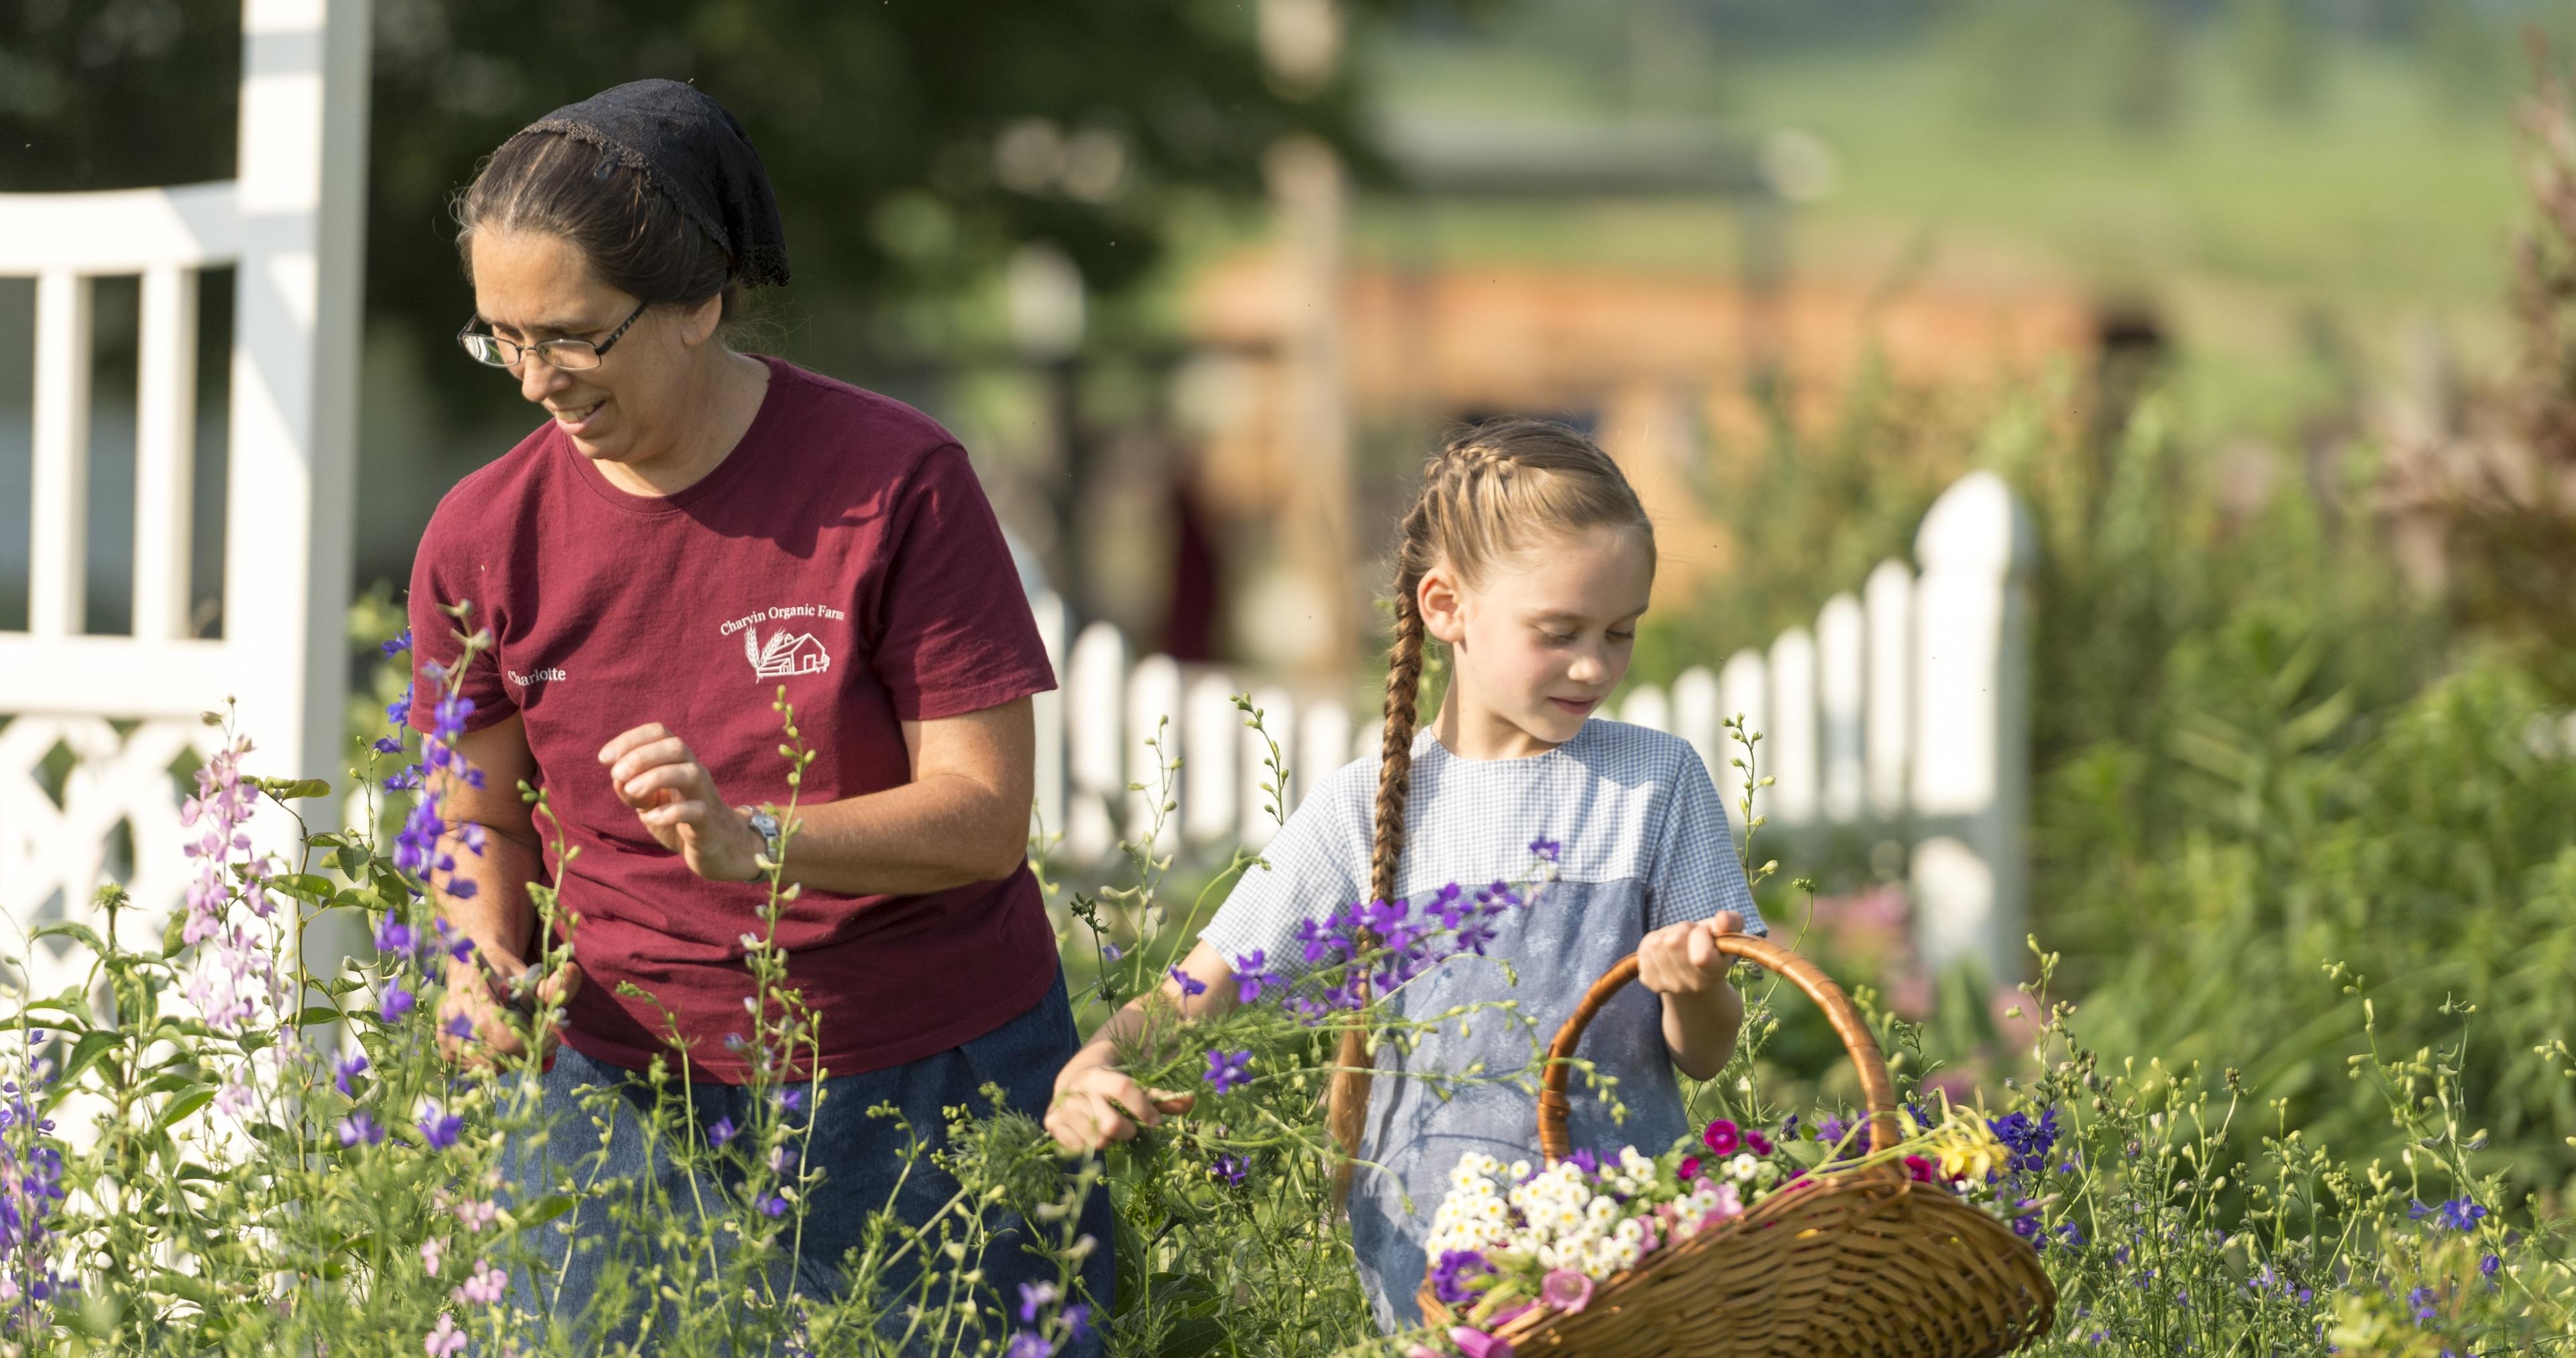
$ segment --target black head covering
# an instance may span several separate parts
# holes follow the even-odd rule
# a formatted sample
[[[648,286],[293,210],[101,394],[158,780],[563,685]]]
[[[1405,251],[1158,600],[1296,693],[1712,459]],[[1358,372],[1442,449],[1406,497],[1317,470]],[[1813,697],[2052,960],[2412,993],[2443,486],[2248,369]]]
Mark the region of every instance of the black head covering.
[[[638,170],[653,187],[672,196],[684,213],[726,247],[734,281],[755,286],[788,282],[789,266],[783,231],[772,190],[759,157],[739,122],[715,99],[691,85],[665,78],[626,83],[556,110],[521,131],[558,133],[603,148],[600,174],[619,164]]]

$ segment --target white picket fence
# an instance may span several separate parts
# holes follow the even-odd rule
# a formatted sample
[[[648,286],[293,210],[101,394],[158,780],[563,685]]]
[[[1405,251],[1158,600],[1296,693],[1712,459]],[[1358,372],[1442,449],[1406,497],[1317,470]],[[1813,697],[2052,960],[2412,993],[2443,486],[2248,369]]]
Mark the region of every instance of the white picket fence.
[[[1679,734],[1699,752],[1731,806],[1742,783],[1723,722],[1740,713],[1760,733],[1762,771],[1777,780],[1755,807],[1788,836],[1839,826],[1864,827],[1907,846],[1921,953],[1935,968],[1972,958],[1998,979],[2019,975],[2025,963],[2029,633],[2026,579],[2037,545],[2028,516],[1999,478],[1981,471],[1951,486],[1927,515],[1916,537],[1916,564],[1883,561],[1857,594],[1835,594],[1813,626],[1678,675],[1670,687],[1635,685],[1618,702],[1617,719]],[[1290,766],[1287,811],[1322,777],[1351,760],[1376,757],[1381,721],[1329,697],[1296,702],[1287,691],[1153,654],[1137,660],[1114,625],[1096,621],[1069,639],[1065,606],[1043,593],[1032,601],[1063,687],[1039,699],[1038,821],[1075,865],[1101,865],[1153,830],[1158,791],[1174,757],[1175,805],[1164,818],[1156,852],[1210,853],[1265,844],[1274,829],[1265,738],[1249,729],[1233,698],[1247,691]]]

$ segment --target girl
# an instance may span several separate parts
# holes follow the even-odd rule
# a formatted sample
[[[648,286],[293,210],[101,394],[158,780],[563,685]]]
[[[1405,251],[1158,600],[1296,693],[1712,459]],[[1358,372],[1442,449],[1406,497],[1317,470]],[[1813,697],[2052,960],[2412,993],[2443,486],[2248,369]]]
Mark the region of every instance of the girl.
[[[1535,906],[1502,914],[1486,956],[1511,963],[1523,983],[1514,991],[1502,966],[1439,966],[1387,997],[1397,1016],[1419,1021],[1462,1006],[1514,999],[1542,1038],[1552,1034],[1594,980],[1626,953],[1639,952],[1644,990],[1626,990],[1595,1019],[1578,1051],[1626,1110],[1623,1122],[1578,1079],[1569,1128],[1578,1147],[1663,1149],[1687,1130],[1673,1067],[1707,1079],[1729,1059],[1743,1011],[1713,937],[1743,928],[1764,934],[1711,776],[1691,746],[1674,736],[1590,717],[1625,675],[1656,562],[1651,524],[1614,462],[1580,434],[1554,423],[1517,420],[1482,426],[1455,440],[1426,466],[1420,496],[1402,521],[1381,760],[1344,766],[1307,797],[1211,922],[1181,968],[1204,992],[1170,981],[1152,1003],[1195,1016],[1221,1014],[1236,1002],[1236,958],[1297,959],[1297,926],[1359,899],[1422,901],[1444,884],[1508,879],[1526,869],[1534,839],[1557,845],[1559,881]],[[1381,1329],[1415,1326],[1426,1236],[1454,1164],[1472,1150],[1510,1162],[1533,1156],[1536,1100],[1509,1083],[1473,1083],[1443,1098],[1398,1078],[1371,1104],[1368,1057],[1353,1029],[1332,1092],[1334,1133],[1364,1163],[1348,1205],[1357,1264]],[[1147,1031],[1142,1001],[1116,1014],[1060,1072],[1047,1125],[1068,1148],[1096,1148],[1188,1108],[1188,1096],[1144,1091],[1113,1062]],[[1491,1017],[1431,1033],[1410,1053],[1384,1043],[1374,1064],[1390,1070],[1513,1072],[1528,1061],[1527,1037]],[[1451,647],[1454,678],[1431,729],[1416,734],[1416,700],[1426,635]]]

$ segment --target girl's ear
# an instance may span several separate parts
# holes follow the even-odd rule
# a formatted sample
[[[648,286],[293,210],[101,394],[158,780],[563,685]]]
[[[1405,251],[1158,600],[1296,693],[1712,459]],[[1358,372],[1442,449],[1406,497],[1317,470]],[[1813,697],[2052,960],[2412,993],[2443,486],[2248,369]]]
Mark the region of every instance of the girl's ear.
[[[1425,572],[1417,588],[1416,603],[1428,635],[1451,646],[1462,644],[1464,637],[1464,603],[1463,592],[1449,567],[1443,562]]]

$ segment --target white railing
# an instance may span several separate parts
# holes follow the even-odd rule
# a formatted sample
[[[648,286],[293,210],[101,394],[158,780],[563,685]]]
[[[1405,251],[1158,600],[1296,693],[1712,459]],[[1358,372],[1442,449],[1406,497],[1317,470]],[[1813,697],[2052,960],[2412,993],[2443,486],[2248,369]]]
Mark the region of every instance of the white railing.
[[[0,638],[0,911],[22,929],[45,917],[85,919],[120,822],[133,837],[131,943],[148,947],[186,888],[172,763],[216,739],[198,716],[237,698],[241,724],[259,743],[247,766],[259,775],[342,778],[345,624],[354,507],[354,442],[368,73],[368,0],[244,0],[237,178],[228,182],[96,193],[0,194],[0,275],[36,279],[31,497],[0,509],[29,516],[28,628]],[[86,635],[93,298],[98,277],[140,278],[132,634]],[[192,636],[188,576],[195,451],[199,278],[207,268],[234,269],[221,638]],[[27,991],[52,994],[85,962],[44,943],[27,951]],[[44,789],[40,769],[69,756],[59,801]]]
[[[1740,780],[1723,722],[1738,713],[1760,732],[1762,770],[1777,780],[1756,808],[1789,834],[1862,826],[1907,846],[1921,953],[1935,968],[1972,958],[1997,979],[2019,975],[2024,956],[2028,742],[2029,613],[2024,591],[2037,544],[2026,515],[1999,477],[1978,472],[1953,485],[1926,516],[1915,541],[1918,567],[1890,559],[1872,571],[1859,595],[1836,594],[1807,628],[1679,675],[1669,689],[1639,684],[1622,696],[1616,718],[1682,735],[1701,755],[1732,806]],[[1178,758],[1177,795],[1156,850],[1189,852],[1262,845],[1273,828],[1265,745],[1231,701],[1251,686],[1219,669],[1188,669],[1161,655],[1134,661],[1115,626],[1095,621],[1069,640],[1064,605],[1046,594],[1033,601],[1063,688],[1039,700],[1038,818],[1070,862],[1095,866],[1150,829],[1154,806],[1130,786],[1161,787],[1163,758]],[[1295,703],[1285,691],[1264,687],[1253,699],[1291,768],[1285,811],[1335,767],[1376,755],[1380,722],[1329,697]]]

